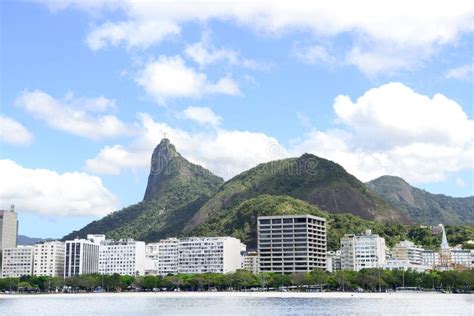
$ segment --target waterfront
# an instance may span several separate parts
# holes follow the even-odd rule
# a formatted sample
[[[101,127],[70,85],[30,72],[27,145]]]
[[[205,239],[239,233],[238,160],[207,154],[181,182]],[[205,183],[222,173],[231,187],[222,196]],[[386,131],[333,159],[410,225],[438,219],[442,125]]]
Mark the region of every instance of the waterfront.
[[[474,311],[474,295],[415,293],[325,293],[258,292],[219,292],[215,293],[195,292],[167,293],[113,293],[91,294],[51,294],[29,295],[0,295],[0,314],[5,315],[170,315],[310,315],[314,314],[335,315],[472,315]]]

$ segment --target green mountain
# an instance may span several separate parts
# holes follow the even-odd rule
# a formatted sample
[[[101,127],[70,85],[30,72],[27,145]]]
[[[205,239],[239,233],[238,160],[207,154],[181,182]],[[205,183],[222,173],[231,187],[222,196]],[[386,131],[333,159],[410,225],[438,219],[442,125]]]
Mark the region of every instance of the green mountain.
[[[215,217],[219,217],[233,210],[244,201],[263,194],[276,195],[287,195],[307,202],[331,213],[350,213],[364,219],[385,222],[397,221],[407,223],[407,219],[402,212],[390,206],[358,179],[345,171],[343,167],[331,161],[308,154],[304,154],[300,157],[274,161],[262,164],[238,175],[225,183],[215,195],[197,212],[186,226],[186,231],[190,231],[199,225]]]
[[[214,216],[187,233],[188,235],[209,236],[220,236],[229,235],[240,239],[246,244],[248,250],[257,250],[257,229],[256,225],[258,216],[304,214],[308,214],[327,218],[328,250],[335,250],[340,248],[340,239],[344,234],[353,233],[361,233],[368,229],[385,238],[387,243],[390,247],[402,240],[411,240],[420,245],[433,249],[439,248],[441,241],[441,235],[432,235],[429,227],[410,226],[398,223],[384,223],[366,220],[351,214],[335,214],[324,211],[306,202],[287,196],[258,195],[260,196],[248,199],[236,204],[225,213]],[[461,243],[474,238],[474,227],[451,227],[447,226],[448,241],[452,245]]]
[[[418,188],[412,186],[401,178],[392,176],[383,176],[367,183],[368,187],[378,193],[380,197],[393,207],[402,210],[411,219],[417,223],[429,224],[433,225],[441,223],[448,225],[474,224],[474,197],[456,198],[440,194],[433,194]]]
[[[89,224],[80,230],[71,233],[62,239],[68,239],[78,237],[84,237],[88,234],[95,233],[104,233],[110,238],[133,238],[148,241],[156,240],[180,233],[185,225],[200,208],[219,188],[223,184],[223,180],[202,167],[191,163],[180,155],[168,139],[163,139],[153,152],[147,187],[143,201],[112,213],[105,217]]]

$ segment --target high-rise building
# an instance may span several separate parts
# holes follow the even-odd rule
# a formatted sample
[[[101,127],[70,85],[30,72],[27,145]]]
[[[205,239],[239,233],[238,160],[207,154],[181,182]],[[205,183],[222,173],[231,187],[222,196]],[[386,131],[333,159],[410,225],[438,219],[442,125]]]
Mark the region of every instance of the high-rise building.
[[[65,258],[64,277],[69,277],[77,275],[98,273],[99,269],[99,244],[93,242],[89,240],[83,239],[74,239],[76,240],[65,241]]]
[[[64,242],[56,241],[51,241],[47,242],[43,242],[37,243],[34,247],[34,275],[41,276],[47,276],[56,277],[65,275],[64,274],[65,246]]]
[[[415,245],[413,242],[405,240],[398,243],[392,249],[392,258],[400,260],[404,260],[409,262],[413,264],[422,264],[422,253],[424,249],[420,247]]]
[[[169,238],[167,239],[161,240],[157,243],[158,261],[158,274],[164,276],[170,274],[178,274],[179,248],[179,239],[175,238]]]
[[[34,248],[33,246],[19,246],[15,248],[4,248],[2,252],[2,277],[15,277],[28,276],[33,274]]]
[[[242,260],[242,269],[243,269],[252,273],[255,274],[259,273],[259,260],[258,253],[253,251],[254,252],[249,252],[243,255]]]
[[[295,273],[293,272],[307,272],[317,269],[326,269],[326,252],[327,248],[326,229],[326,219],[310,215],[283,215],[281,216],[258,216],[258,244],[259,266],[260,272]]]
[[[238,239],[231,237],[190,237],[179,240],[178,251],[178,273],[188,274],[201,273],[223,273],[234,272],[241,268],[241,254],[245,250],[245,246]]]
[[[385,239],[377,235],[373,234],[368,230],[362,235],[346,234],[341,240],[341,266],[342,270],[347,270],[358,271],[365,268],[375,268],[382,266],[386,263],[386,252]]]
[[[158,249],[159,249],[158,243],[150,243],[145,245],[145,275],[158,275],[159,257],[159,253]]]
[[[142,241],[137,241],[129,239],[119,240],[120,241],[106,240],[102,241],[99,247],[99,274],[114,274],[116,273],[122,275],[145,275],[145,243]]]
[[[18,225],[17,214],[14,210],[13,205],[11,211],[4,210],[0,210],[0,251],[5,248],[15,248],[17,245],[17,241]]]

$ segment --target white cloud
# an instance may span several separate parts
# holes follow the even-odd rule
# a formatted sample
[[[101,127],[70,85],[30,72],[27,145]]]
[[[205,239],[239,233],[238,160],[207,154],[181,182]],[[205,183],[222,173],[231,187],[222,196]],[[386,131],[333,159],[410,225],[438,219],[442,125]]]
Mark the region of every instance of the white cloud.
[[[103,216],[117,209],[118,203],[118,199],[108,190],[103,185],[99,177],[77,172],[58,173],[47,169],[31,169],[25,168],[10,160],[0,160],[0,174],[9,181],[0,181],[0,205],[3,209],[13,204],[21,211],[52,215],[61,215],[65,216],[74,215],[84,215]]]
[[[100,97],[95,99],[85,98],[75,98],[70,92],[63,100],[57,99],[40,90],[25,91],[16,99],[16,105],[22,108],[28,113],[32,115],[36,118],[45,122],[51,127],[57,129],[76,135],[92,139],[97,139],[122,135],[126,135],[132,133],[131,128],[115,116],[110,114],[98,115],[92,115],[91,112],[101,112],[111,107],[115,107],[115,101]]]
[[[68,7],[81,8],[95,13],[100,9],[109,10],[113,9],[120,10],[126,16],[124,20],[107,22],[92,30],[88,42],[93,49],[124,43],[127,47],[142,46],[147,47],[179,32],[183,24],[196,21],[205,23],[213,20],[230,21],[238,25],[246,26],[261,33],[286,34],[295,31],[308,31],[318,38],[327,38],[350,34],[354,46],[348,48],[347,59],[361,69],[365,73],[374,74],[389,69],[393,71],[419,65],[430,56],[439,47],[455,44],[459,37],[474,30],[474,2],[467,0],[450,2],[425,0],[413,2],[408,1],[394,2],[367,0],[349,2],[341,0],[328,2],[297,0],[293,1],[278,1],[264,0],[248,2],[210,1],[137,1],[131,0],[113,1],[101,1],[93,5],[88,1],[70,0],[57,4],[50,0],[44,0],[54,11]],[[370,60],[374,61],[375,65],[370,64]]]
[[[446,77],[446,78],[451,79],[456,79],[473,80],[474,78],[474,63],[470,63],[472,64],[467,64],[462,66],[451,69],[447,72]]]
[[[305,47],[298,45],[293,47],[292,54],[301,60],[306,63],[312,64],[316,64],[320,63],[323,64],[332,65],[336,63],[336,58],[332,56],[327,52],[326,48],[320,45],[313,45]]]
[[[192,133],[179,129],[173,128],[163,122],[155,122],[149,115],[141,114],[140,118],[142,126],[142,131],[132,143],[127,146],[118,145],[104,147],[95,158],[87,160],[86,167],[90,172],[109,174],[118,174],[124,169],[144,169],[149,166],[151,154],[165,133],[181,154],[192,162],[202,165],[217,174],[226,178],[253,167],[262,162],[288,157],[287,151],[277,140],[262,133],[243,131],[218,130],[209,132]]]
[[[301,139],[294,142],[291,152],[297,154],[308,151],[329,158],[341,164],[350,172],[365,181],[386,174],[399,175],[414,183],[440,181],[444,179],[450,174],[461,170],[474,168],[474,121],[469,119],[459,104],[441,94],[435,94],[432,98],[417,93],[400,83],[391,83],[368,91],[354,102],[347,96],[336,96],[334,103],[334,109],[337,116],[337,121],[341,123],[341,128],[325,131],[314,130]]]
[[[230,75],[221,78],[216,82],[209,81],[205,73],[197,72],[192,68],[188,67],[180,56],[171,57],[161,56],[158,59],[147,64],[136,80],[138,84],[144,88],[147,93],[159,103],[164,104],[168,98],[185,97],[192,97],[196,98],[208,94],[218,94],[239,95],[240,91],[238,86]]]
[[[211,108],[207,107],[202,107],[190,106],[183,111],[182,114],[184,118],[192,120],[202,125],[206,125],[217,126],[222,122],[222,118],[214,113]]]
[[[1,142],[13,145],[29,145],[33,139],[33,135],[20,123],[12,118],[5,116],[0,114],[0,142]]]

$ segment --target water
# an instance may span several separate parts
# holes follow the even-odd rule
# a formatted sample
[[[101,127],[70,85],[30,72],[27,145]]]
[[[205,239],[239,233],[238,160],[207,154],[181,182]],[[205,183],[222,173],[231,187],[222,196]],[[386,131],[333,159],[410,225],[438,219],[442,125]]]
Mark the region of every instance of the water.
[[[469,315],[474,315],[474,295],[420,294],[358,294],[304,293],[300,294],[274,293],[246,293],[242,294],[228,293],[127,293],[121,294],[32,295],[26,296],[0,296],[0,315],[181,315],[312,315],[316,314],[329,315]]]

